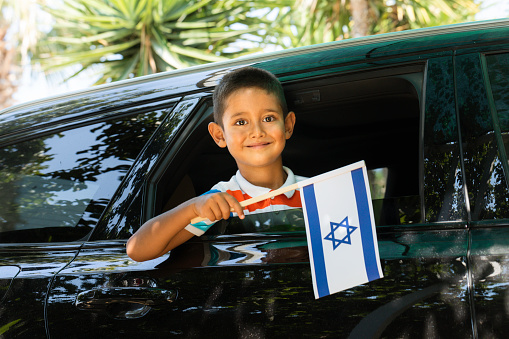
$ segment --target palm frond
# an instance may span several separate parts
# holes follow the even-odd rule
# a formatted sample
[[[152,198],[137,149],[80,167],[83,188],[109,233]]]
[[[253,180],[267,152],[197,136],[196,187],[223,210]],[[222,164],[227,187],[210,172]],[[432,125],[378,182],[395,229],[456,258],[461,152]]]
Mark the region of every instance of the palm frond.
[[[266,18],[249,14],[255,10],[262,8],[277,8],[281,2],[269,0],[262,1],[232,0],[63,0],[50,7],[44,7],[46,11],[51,14],[55,21],[53,29],[40,45],[37,60],[47,72],[58,71],[70,65],[104,65],[103,72],[113,72],[101,77],[102,81],[119,80],[133,75],[137,76],[172,69],[221,60],[239,54],[227,52],[229,46],[243,40],[251,42],[254,50],[258,50],[267,35],[267,30],[274,23]],[[281,3],[288,4],[292,1],[285,0]],[[119,67],[126,67],[124,71],[119,71]]]

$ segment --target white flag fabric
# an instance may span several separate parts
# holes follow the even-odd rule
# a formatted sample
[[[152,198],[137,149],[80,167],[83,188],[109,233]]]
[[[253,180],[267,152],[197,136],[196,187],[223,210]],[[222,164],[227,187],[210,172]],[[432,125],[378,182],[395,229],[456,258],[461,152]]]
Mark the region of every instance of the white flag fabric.
[[[297,183],[301,190],[302,205],[305,217],[306,229],[315,298],[319,298],[383,277],[380,261],[370,192],[366,169],[364,161],[355,163]]]

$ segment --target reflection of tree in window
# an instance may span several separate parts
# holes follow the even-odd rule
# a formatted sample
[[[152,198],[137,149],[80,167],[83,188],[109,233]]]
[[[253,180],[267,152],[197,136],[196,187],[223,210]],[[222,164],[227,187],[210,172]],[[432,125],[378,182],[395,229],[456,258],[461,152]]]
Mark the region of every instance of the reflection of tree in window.
[[[509,153],[509,94],[507,90],[509,87],[509,53],[487,56],[488,70],[491,91],[497,114],[496,118],[500,127],[500,131],[502,135],[503,145],[498,145],[506,150],[500,149],[501,155],[505,155],[506,160]],[[503,165],[498,156],[492,163],[490,167],[494,168],[493,173],[486,184],[490,187],[489,193],[485,199],[486,209],[490,211],[488,218],[505,218],[509,217],[509,195],[507,191],[507,180],[504,175]],[[509,175],[509,173],[504,174]]]
[[[117,119],[75,129],[6,147],[0,150],[0,187],[3,192],[11,192],[1,198],[0,211],[0,228],[2,232],[16,231],[15,240],[3,234],[3,241],[66,241],[79,239],[88,233],[95,224],[124,176],[139,153],[161,121],[163,110],[151,113]]]
[[[429,63],[427,89],[424,129],[424,176],[425,180],[424,191],[425,206],[426,210],[425,221],[429,222],[466,219],[463,190],[462,175],[459,159],[458,130],[454,104],[454,87],[452,83],[453,75],[452,61],[440,59]]]
[[[488,65],[488,70],[491,88],[502,132],[505,133],[509,132],[509,91],[507,90],[509,87],[509,53],[502,54],[487,56],[486,58]]]
[[[18,213],[18,209],[23,207],[19,203],[19,197],[18,184],[22,177],[33,173],[37,173],[46,168],[43,163],[52,159],[51,156],[45,154],[44,144],[43,140],[34,140],[32,141],[6,147],[0,150],[0,190],[2,193],[0,208],[0,219],[2,232],[14,230],[16,225],[22,221]],[[48,192],[46,198],[49,198],[51,194]]]
[[[483,73],[480,60],[477,54],[457,56],[457,79],[458,105],[460,117],[465,169],[465,177],[468,190],[472,220],[480,220],[505,218],[509,216],[509,203],[500,150],[496,138],[496,131],[486,94],[486,88],[483,78]]]

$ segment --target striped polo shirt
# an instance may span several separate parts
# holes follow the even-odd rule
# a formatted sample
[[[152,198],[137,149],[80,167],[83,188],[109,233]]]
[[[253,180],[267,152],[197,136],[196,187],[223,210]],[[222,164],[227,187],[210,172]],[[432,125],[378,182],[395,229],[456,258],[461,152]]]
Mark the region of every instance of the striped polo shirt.
[[[235,197],[240,202],[273,191],[265,187],[255,186],[245,179],[238,170],[234,176],[228,182],[220,182],[213,186],[211,190],[202,195],[213,193],[225,192]],[[263,200],[248,206],[244,207],[244,211],[245,215],[253,214],[286,210],[302,207],[301,202],[300,193],[297,189],[277,196]],[[212,226],[215,222],[207,220],[194,224],[190,224],[184,228],[197,236],[200,236]],[[297,176],[288,168],[283,166],[283,168],[287,174],[287,178],[285,182],[281,187],[285,187],[293,184],[299,181],[306,179],[305,177]],[[237,213],[232,212],[231,216],[237,216]]]

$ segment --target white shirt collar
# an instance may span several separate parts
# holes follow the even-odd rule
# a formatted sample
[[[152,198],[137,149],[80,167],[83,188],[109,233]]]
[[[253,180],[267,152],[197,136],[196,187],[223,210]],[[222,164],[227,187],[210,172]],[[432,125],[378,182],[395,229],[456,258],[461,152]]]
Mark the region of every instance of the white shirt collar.
[[[235,178],[241,190],[253,198],[266,193],[273,191],[271,189],[254,185],[245,179],[241,174],[239,170],[237,170]],[[283,168],[287,174],[287,178],[285,182],[281,187],[285,187],[296,183],[296,179],[294,173],[287,167],[283,166]],[[284,193],[287,197],[287,198],[291,198],[296,190],[293,190],[288,192]]]

